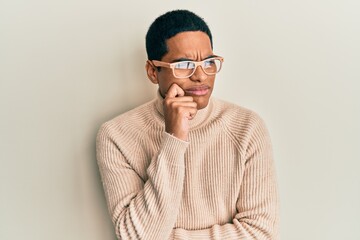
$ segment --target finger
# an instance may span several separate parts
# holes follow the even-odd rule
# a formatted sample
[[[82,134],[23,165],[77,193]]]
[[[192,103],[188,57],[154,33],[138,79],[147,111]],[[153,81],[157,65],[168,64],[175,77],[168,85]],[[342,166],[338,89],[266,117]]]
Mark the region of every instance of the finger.
[[[185,95],[185,93],[183,89],[179,87],[176,83],[173,83],[165,94],[165,98],[170,98],[181,97]]]
[[[195,117],[197,113],[197,109],[195,108],[189,108],[188,115],[187,119],[188,118],[190,120],[191,120]]]
[[[170,104],[174,102],[191,102],[195,103],[193,99],[193,97],[189,96],[183,96],[183,97],[167,98],[163,101],[165,102],[163,103]]]
[[[168,105],[169,106],[172,108],[188,108],[186,107],[197,109],[197,104],[196,102],[188,101],[173,101],[169,100]]]

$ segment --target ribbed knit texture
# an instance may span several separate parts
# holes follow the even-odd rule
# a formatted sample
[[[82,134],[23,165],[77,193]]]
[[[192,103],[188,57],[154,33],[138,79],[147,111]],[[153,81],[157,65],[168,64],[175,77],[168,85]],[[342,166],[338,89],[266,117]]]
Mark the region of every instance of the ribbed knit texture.
[[[278,239],[278,193],[270,140],[265,125],[259,116],[250,110],[220,100],[212,99],[207,107],[199,111],[190,124],[189,142],[182,141],[166,133],[164,124],[162,98],[158,95],[157,99],[125,113],[102,125],[97,136],[97,158],[109,210],[119,239],[152,239],[156,240],[169,239]]]

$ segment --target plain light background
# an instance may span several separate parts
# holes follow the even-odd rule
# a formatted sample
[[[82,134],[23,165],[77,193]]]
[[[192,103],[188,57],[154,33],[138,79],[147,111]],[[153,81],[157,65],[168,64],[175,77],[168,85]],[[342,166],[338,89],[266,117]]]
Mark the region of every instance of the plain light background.
[[[114,230],[108,214],[95,156],[95,136],[101,123],[153,98],[157,88],[147,80],[144,69],[146,59],[144,38],[150,23],[160,14],[173,9],[190,9],[206,19],[214,35],[214,52],[225,58],[224,68],[217,78],[214,96],[255,110],[265,119],[272,138],[281,198],[281,237],[286,240],[319,240],[360,239],[360,150],[360,83],[360,0],[289,0],[259,1],[255,0],[231,1],[135,1],[66,0],[45,1],[0,0],[0,174],[0,240],[115,240]]]

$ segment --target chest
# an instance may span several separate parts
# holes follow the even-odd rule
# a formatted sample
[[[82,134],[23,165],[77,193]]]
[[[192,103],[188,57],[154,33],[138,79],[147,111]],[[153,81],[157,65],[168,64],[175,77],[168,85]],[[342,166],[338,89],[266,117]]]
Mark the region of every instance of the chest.
[[[209,140],[200,145],[190,145],[185,155],[185,164],[186,168],[185,173],[184,187],[181,207],[178,216],[177,226],[189,229],[200,229],[217,224],[223,224],[231,222],[236,213],[236,205],[244,172],[244,160],[242,155],[236,147],[227,139],[222,139],[222,136],[217,138]]]
[[[190,135],[190,143],[184,155],[185,167],[185,173],[182,198],[181,204],[178,215],[176,226],[188,229],[199,229],[216,224],[223,224],[231,222],[236,213],[236,202],[239,196],[240,187],[244,172],[244,157],[240,150],[226,134],[220,134],[200,135]],[[146,170],[152,159],[156,155],[159,150],[160,146],[155,144],[148,148],[139,148],[139,156],[136,157],[137,161],[141,161],[136,170],[145,182],[147,178]],[[152,139],[153,142],[161,142],[161,138],[157,139]]]

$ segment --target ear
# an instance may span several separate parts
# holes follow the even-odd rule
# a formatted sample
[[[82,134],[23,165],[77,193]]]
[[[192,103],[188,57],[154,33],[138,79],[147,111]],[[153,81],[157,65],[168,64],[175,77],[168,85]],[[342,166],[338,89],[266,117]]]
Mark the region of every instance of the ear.
[[[146,62],[145,69],[147,73],[148,78],[152,83],[157,84],[158,84],[158,80],[157,71],[156,67],[154,66],[150,60],[147,60]]]

